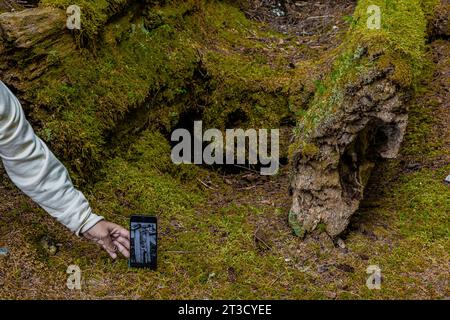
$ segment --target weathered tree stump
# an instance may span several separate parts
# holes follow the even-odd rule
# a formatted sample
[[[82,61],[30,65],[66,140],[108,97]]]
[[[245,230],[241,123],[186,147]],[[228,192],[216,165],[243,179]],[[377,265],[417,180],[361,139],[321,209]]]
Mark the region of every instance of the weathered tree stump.
[[[433,12],[433,6],[419,1],[410,2],[400,1],[394,6],[387,5],[380,8],[381,15],[384,25],[380,23],[380,30],[371,30],[365,25],[370,13],[367,9],[369,2],[360,1],[354,17],[355,27],[348,35],[344,48],[346,55],[334,68],[333,74],[322,85],[326,93],[317,93],[304,118],[300,119],[299,132],[293,152],[293,174],[290,189],[294,200],[289,214],[289,221],[296,234],[300,236],[317,231],[325,231],[332,237],[336,237],[346,229],[351,217],[357,210],[364,195],[364,190],[373,168],[378,160],[395,158],[399,151],[407,125],[408,115],[407,103],[422,67],[427,29],[427,23]],[[445,34],[445,20],[440,10],[436,8],[434,16],[439,22],[428,24],[428,29],[432,29],[435,34]],[[416,47],[412,45],[414,39]]]
[[[314,144],[318,148],[313,156],[301,156],[300,152],[296,155],[294,165],[295,171],[291,187],[293,195],[293,203],[290,214],[291,224],[301,224],[302,231],[313,231],[320,223],[325,224],[327,233],[331,236],[337,236],[347,227],[350,218],[358,208],[363,196],[363,192],[371,171],[378,159],[383,158],[393,158],[397,156],[405,131],[407,123],[407,108],[405,103],[407,96],[387,77],[393,69],[387,68],[383,70],[373,70],[364,75],[359,81],[346,88],[344,99],[344,104],[337,114],[331,120],[324,123],[314,132],[309,142]]]

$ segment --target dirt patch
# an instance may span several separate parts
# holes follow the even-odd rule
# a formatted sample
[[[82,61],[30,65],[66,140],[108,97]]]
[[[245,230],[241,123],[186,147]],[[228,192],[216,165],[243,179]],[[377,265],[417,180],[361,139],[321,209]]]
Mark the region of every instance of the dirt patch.
[[[37,7],[38,4],[40,0],[0,0],[0,13],[3,12],[7,12],[18,11],[23,10],[29,8]]]
[[[351,0],[339,1],[302,1],[284,0],[280,1],[266,0],[249,0],[249,8],[246,13],[249,18],[254,19],[258,21],[267,23],[270,28],[287,35],[297,37],[300,42],[315,48],[329,49],[336,46],[340,43],[340,36],[343,31],[347,30],[348,24],[345,19],[352,14],[355,8],[356,2]]]

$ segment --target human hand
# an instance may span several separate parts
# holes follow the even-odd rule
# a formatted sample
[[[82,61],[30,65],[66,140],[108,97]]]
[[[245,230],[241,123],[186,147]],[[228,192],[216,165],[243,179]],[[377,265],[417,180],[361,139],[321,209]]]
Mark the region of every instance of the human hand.
[[[129,255],[130,246],[129,231],[122,227],[116,224],[103,220],[101,220],[96,224],[82,234],[86,239],[93,241],[102,246],[114,260],[117,258],[117,251],[121,252],[124,257],[129,258],[130,254]]]

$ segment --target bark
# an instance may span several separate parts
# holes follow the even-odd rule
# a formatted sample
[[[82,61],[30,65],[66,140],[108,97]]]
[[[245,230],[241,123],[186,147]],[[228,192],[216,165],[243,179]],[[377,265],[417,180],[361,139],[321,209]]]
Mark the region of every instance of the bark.
[[[428,26],[428,32],[431,38],[448,38],[450,35],[450,24],[449,20],[450,8],[450,3],[443,3],[435,9],[434,15],[430,22]]]
[[[356,211],[363,196],[364,187],[376,160],[380,158],[393,158],[397,156],[405,131],[407,123],[407,108],[405,102],[407,96],[403,92],[398,90],[398,86],[388,79],[393,68],[387,68],[383,70],[373,70],[369,72],[356,83],[346,88],[344,99],[344,105],[334,117],[320,125],[311,137],[310,142],[318,147],[317,153],[312,157],[302,157],[299,153],[294,160],[294,173],[291,185],[291,191],[293,195],[293,202],[290,214],[290,224],[301,226],[300,233],[310,232],[316,229],[319,224],[325,224],[328,235],[335,237],[345,230],[352,215]]]
[[[293,198],[289,221],[295,232],[301,236],[316,230],[325,230],[331,237],[336,237],[345,230],[364,196],[364,189],[369,179],[372,169],[380,159],[389,159],[397,157],[405,133],[408,117],[407,103],[412,90],[411,85],[404,85],[394,81],[395,66],[383,67],[379,64],[371,70],[365,71],[358,81],[348,84],[343,91],[343,101],[334,115],[330,115],[318,123],[306,140],[307,144],[314,147],[313,153],[296,152],[293,158],[293,174],[290,188]],[[448,4],[443,4],[434,10],[434,15],[428,20],[428,37],[448,37]],[[368,57],[372,60],[382,59],[384,52],[379,52],[376,57]],[[401,57],[406,65],[413,62]]]
[[[44,8],[34,8],[16,12],[6,13],[0,14],[0,75],[3,81],[9,85],[20,91],[24,91],[29,86],[30,82],[40,77],[43,73],[47,72],[49,68],[53,63],[48,57],[52,50],[69,53],[73,50],[75,46],[72,38],[66,27],[66,15],[63,10],[48,7]]]

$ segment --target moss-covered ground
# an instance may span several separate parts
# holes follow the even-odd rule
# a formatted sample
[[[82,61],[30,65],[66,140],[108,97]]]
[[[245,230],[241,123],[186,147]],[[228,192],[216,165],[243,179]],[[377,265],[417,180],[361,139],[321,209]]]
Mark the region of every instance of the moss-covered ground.
[[[367,197],[343,239],[344,246],[336,246],[324,233],[302,242],[293,233],[286,220],[290,205],[288,165],[277,176],[262,178],[251,170],[233,174],[202,167],[172,165],[167,135],[177,124],[184,113],[194,112],[193,106],[205,105],[202,118],[210,125],[222,128],[234,120],[227,115],[239,108],[250,126],[279,125],[282,118],[303,115],[301,109],[314,92],[321,90],[320,82],[314,81],[330,67],[328,54],[319,58],[320,66],[307,59],[293,68],[289,66],[290,51],[307,49],[246,19],[242,13],[223,2],[193,14],[190,6],[164,6],[129,30],[128,23],[132,17],[121,18],[106,28],[125,28],[122,33],[105,31],[107,44],[93,55],[88,53],[63,58],[34,92],[36,104],[30,116],[43,124],[40,132],[77,175],[95,211],[126,227],[130,214],[155,214],[159,220],[159,262],[157,271],[129,269],[125,260],[113,261],[97,247],[70,234],[12,186],[3,172],[0,181],[0,194],[4,200],[0,205],[0,247],[9,248],[9,256],[0,258],[0,298],[211,299],[265,299],[443,298],[449,296],[449,236],[450,188],[442,181],[450,171],[448,100],[448,41],[438,40],[429,46],[428,75],[423,76],[411,105],[409,128],[400,158],[378,165],[366,192]],[[66,288],[67,266],[79,264],[83,278],[82,291],[72,291]],[[368,265],[379,265],[383,278],[381,290],[369,290],[366,286]],[[43,249],[39,242],[44,235],[53,240],[58,250],[54,255]]]

